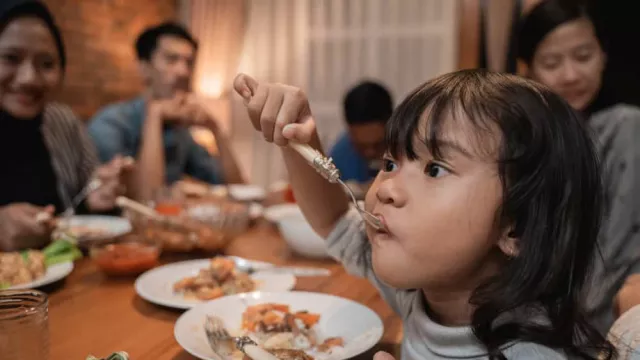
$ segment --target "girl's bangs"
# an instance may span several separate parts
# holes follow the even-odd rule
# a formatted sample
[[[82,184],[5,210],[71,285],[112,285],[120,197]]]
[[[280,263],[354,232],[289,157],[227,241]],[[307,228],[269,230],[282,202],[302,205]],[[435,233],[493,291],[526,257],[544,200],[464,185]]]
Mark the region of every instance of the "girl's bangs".
[[[426,83],[417,89],[406,98],[396,109],[387,124],[386,133],[386,146],[388,154],[395,159],[405,157],[410,160],[416,160],[418,156],[416,150],[416,140],[426,144],[431,155],[437,158],[441,155],[438,143],[447,122],[453,121],[455,127],[472,127],[465,132],[473,137],[472,142],[476,152],[486,154],[495,153],[495,141],[487,141],[495,139],[496,129],[495,124],[499,117],[498,107],[487,104],[487,96],[481,96],[482,87],[478,79],[472,76],[460,78],[450,78],[446,75]]]

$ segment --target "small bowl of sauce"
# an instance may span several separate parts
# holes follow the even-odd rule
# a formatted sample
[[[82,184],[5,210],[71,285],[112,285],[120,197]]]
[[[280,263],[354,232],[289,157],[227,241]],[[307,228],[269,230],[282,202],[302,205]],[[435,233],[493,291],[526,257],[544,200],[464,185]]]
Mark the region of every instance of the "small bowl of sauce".
[[[94,246],[90,250],[90,256],[95,264],[105,273],[109,275],[123,276],[128,275],[136,275],[155,267],[159,265],[160,247],[156,245],[137,241],[126,241]]]

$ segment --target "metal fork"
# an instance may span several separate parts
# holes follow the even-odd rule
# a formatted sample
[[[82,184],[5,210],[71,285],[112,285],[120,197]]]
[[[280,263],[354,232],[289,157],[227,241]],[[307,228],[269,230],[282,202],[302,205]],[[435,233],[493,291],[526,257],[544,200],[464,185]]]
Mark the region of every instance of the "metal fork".
[[[319,174],[323,176],[327,180],[332,183],[339,183],[345,188],[350,196],[355,207],[365,221],[377,230],[384,230],[384,225],[378,217],[362,208],[357,201],[355,195],[349,186],[340,179],[340,173],[333,162],[331,158],[327,158],[318,151],[309,146],[310,145],[289,142],[289,146],[295,150],[309,162]]]
[[[100,179],[94,178],[73,198],[71,203],[65,210],[61,215],[61,217],[66,218],[74,215],[75,209],[88,195],[102,186],[102,182]]]
[[[220,352],[221,342],[230,340],[235,344],[236,348],[254,360],[279,360],[277,357],[260,347],[257,343],[247,336],[235,337],[230,335],[225,328],[221,319],[215,316],[206,316],[204,328],[207,339],[212,350],[219,356],[223,358],[226,356]]]

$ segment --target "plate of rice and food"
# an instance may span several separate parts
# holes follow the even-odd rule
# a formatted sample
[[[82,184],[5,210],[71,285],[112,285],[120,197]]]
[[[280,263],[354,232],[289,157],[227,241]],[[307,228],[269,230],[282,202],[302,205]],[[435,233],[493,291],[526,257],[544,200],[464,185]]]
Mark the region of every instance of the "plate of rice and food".
[[[373,347],[381,338],[384,330],[382,321],[377,314],[365,306],[343,298],[325,294],[305,292],[282,292],[278,293],[254,292],[225,297],[197,306],[186,312],[177,320],[174,330],[174,335],[177,341],[187,352],[199,358],[209,360],[219,359],[242,360],[244,355],[231,343],[222,343],[214,352],[209,343],[203,326],[209,318],[214,317],[222,323],[231,336],[248,336],[261,347],[282,360],[340,360],[350,358],[362,353]]]
[[[71,241],[64,240],[58,240],[53,242],[47,247],[42,250],[27,250],[16,252],[0,252],[0,290],[11,289],[29,289],[36,288],[53,283],[62,279],[69,275],[73,269],[73,261],[83,256]]]
[[[195,260],[174,263],[155,268],[142,274],[135,282],[135,289],[139,296],[152,303],[163,306],[181,309],[188,309],[198,304],[225,296],[254,291],[285,291],[290,290],[295,286],[296,278],[290,274],[265,271],[257,271],[250,274],[239,269],[235,262],[254,264],[259,269],[271,264],[231,257],[218,256],[211,259]]]

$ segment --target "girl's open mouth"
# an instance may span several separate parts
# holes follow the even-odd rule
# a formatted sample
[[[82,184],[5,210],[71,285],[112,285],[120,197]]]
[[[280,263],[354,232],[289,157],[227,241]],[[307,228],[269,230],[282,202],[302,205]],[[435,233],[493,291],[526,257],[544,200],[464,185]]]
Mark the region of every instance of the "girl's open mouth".
[[[389,234],[388,226],[387,225],[385,219],[381,214],[377,213],[373,215],[375,216],[379,219],[380,223],[382,226],[382,228],[376,229],[375,230],[376,233],[379,234]]]

